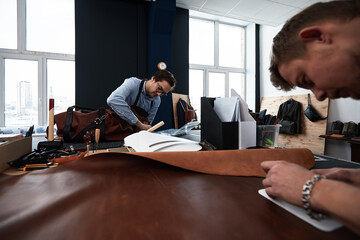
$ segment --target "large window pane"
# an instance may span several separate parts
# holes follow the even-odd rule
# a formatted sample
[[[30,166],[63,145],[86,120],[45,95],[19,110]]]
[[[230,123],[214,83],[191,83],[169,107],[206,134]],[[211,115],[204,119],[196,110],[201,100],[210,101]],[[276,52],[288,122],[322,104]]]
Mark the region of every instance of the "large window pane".
[[[15,60],[9,59],[5,59],[5,126],[23,126],[38,125],[38,120],[38,65],[37,61]]]
[[[190,69],[189,72],[189,83],[190,81],[189,88],[189,96],[191,103],[191,104],[196,111],[198,119],[199,120],[200,120],[201,102],[201,97],[203,97],[204,88],[203,79],[204,74],[203,70],[194,70]]]
[[[17,0],[0,0],[0,48],[15,49],[17,48]]]
[[[223,73],[218,73],[210,72],[209,75],[209,97],[225,97],[225,74]]]
[[[229,96],[231,96],[231,89],[233,88],[243,99],[245,98],[244,93],[245,95],[244,80],[244,74],[242,73],[234,73],[230,72],[229,75]]]
[[[238,27],[229,25],[219,24],[219,65],[222,66],[229,67],[244,68],[244,30],[242,27]]]
[[[27,32],[27,50],[38,51],[61,53],[74,54],[75,52],[75,35],[74,12],[74,0],[27,0],[26,8]]]
[[[189,19],[189,60],[190,64],[214,65],[214,22],[200,20],[194,19]]]
[[[55,114],[66,111],[69,106],[75,105],[75,62],[71,61],[47,60],[48,66],[47,70],[48,78],[48,98],[54,98],[55,107],[54,110]]]

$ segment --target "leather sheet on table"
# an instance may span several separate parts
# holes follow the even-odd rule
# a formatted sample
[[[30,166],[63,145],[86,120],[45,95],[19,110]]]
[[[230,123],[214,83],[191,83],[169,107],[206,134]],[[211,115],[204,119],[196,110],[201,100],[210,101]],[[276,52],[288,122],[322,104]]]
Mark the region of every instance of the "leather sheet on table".
[[[134,239],[256,239],[260,237],[259,228],[272,235],[270,239],[280,239],[279,230],[273,228],[277,226],[288,228],[299,223],[295,217],[286,227],[287,221],[283,221],[285,212],[279,214],[277,223],[273,225],[264,220],[264,216],[272,215],[273,208],[269,208],[268,202],[256,193],[261,187],[261,179],[254,177],[240,177],[215,175],[262,175],[259,165],[262,160],[288,159],[308,167],[312,165],[313,155],[305,149],[283,150],[273,150],[251,150],[168,153],[111,153],[97,154],[67,163],[54,168],[35,170],[19,176],[0,175],[0,239]],[[305,232],[313,230],[304,224]],[[197,172],[204,172],[212,174],[201,174]],[[181,168],[192,170],[188,171]]]
[[[315,162],[312,152],[308,149],[303,148],[293,149],[256,149],[234,150],[205,151],[185,152],[140,152],[122,153],[124,152],[115,153],[114,158],[122,159],[125,155],[138,156],[153,160],[196,172],[211,174],[237,176],[250,176],[265,177],[265,173],[260,165],[262,161],[277,160],[284,160],[298,164],[308,169],[314,166]],[[111,154],[106,152],[92,155],[86,158],[99,159],[105,154]]]

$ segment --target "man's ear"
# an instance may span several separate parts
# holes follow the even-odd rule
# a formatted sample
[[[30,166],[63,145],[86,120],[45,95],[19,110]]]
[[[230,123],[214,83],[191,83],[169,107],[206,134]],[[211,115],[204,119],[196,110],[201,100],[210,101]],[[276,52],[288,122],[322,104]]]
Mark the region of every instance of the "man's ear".
[[[311,26],[303,29],[299,32],[299,36],[300,38],[303,42],[314,41],[319,41],[325,43],[331,43],[331,37],[330,35],[325,29],[318,26]]]

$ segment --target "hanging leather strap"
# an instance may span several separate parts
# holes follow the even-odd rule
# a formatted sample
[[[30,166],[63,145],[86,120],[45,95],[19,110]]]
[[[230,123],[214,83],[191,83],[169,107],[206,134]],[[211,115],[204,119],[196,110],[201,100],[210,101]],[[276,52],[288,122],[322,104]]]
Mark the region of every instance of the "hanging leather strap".
[[[145,80],[144,78],[141,82],[139,87],[137,96],[135,101],[133,105],[132,106],[132,107],[136,106],[137,103],[139,99],[140,95],[142,91],[143,86],[145,82]]]
[[[140,97],[141,91],[142,93],[143,86],[145,82],[145,79],[141,81],[138,92],[136,99],[134,103],[131,107],[132,110],[136,116],[139,120],[140,121],[144,123],[144,122],[148,122],[147,119],[148,115],[149,115],[147,111],[146,112],[143,108],[136,106],[136,105]],[[153,101],[151,101],[151,108],[153,104]]]
[[[69,142],[71,139],[70,134],[73,118],[73,111],[74,107],[69,107],[67,110],[65,125],[63,131],[63,137],[65,142]]]

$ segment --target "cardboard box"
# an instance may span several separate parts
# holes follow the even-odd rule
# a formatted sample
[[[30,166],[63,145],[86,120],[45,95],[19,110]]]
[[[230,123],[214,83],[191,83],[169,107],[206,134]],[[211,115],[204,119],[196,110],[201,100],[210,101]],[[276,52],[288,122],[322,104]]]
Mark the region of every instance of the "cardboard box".
[[[26,137],[22,138],[17,138],[9,141],[4,144],[0,145],[0,172],[2,172],[10,167],[7,163],[16,160],[21,157],[31,152],[32,150],[32,137]]]

